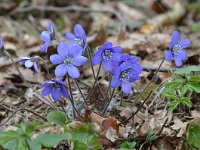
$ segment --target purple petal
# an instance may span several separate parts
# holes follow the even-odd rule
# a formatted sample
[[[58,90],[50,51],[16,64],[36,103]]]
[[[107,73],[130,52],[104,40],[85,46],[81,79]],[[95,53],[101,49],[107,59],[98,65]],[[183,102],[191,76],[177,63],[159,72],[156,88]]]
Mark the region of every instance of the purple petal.
[[[82,56],[77,56],[79,57],[75,57],[73,60],[73,64],[76,66],[80,66],[86,63],[88,59],[86,57]]]
[[[98,50],[100,51],[97,51],[92,60],[92,64],[95,65],[99,64],[102,60],[102,50]]]
[[[180,38],[180,34],[176,31],[175,30],[172,34],[172,38],[170,44],[170,49],[172,49],[175,44],[177,44]]]
[[[120,61],[121,55],[120,53],[112,53],[112,60],[115,61]]]
[[[112,79],[110,87],[111,86],[113,88],[117,88],[118,87],[120,83],[119,76],[116,76]]]
[[[173,57],[172,54],[173,53],[169,50],[168,50],[165,56],[165,60],[167,61],[171,61]]]
[[[66,75],[67,71],[67,69],[65,65],[63,64],[61,64],[57,66],[55,70],[55,73],[56,77],[60,78]]]
[[[49,86],[48,86],[44,88],[41,93],[44,97],[45,96],[49,95],[52,91],[51,87]]]
[[[46,53],[48,49],[48,47],[50,44],[50,42],[45,42],[44,44],[40,46],[40,51],[45,52]]]
[[[110,42],[105,42],[102,46],[103,49],[108,49],[112,47],[112,43]]]
[[[50,42],[51,41],[50,34],[52,34],[48,31],[43,31],[41,35],[41,39],[46,42]]]
[[[3,46],[3,40],[1,34],[0,35],[0,50]]]
[[[123,93],[128,94],[131,92],[131,84],[128,82],[124,83],[122,83],[122,89]]]
[[[127,70],[127,69],[131,67],[130,63],[128,62],[124,62],[119,66],[121,67],[119,67],[121,71]]]
[[[70,77],[73,78],[78,78],[80,75],[80,73],[77,67],[70,65],[72,66],[68,66],[67,71]]]
[[[69,97],[69,93],[68,92],[64,86],[61,86],[61,91],[62,93],[65,97]]]
[[[111,48],[113,52],[118,53],[122,51],[122,47],[118,46],[113,47]]]
[[[63,62],[63,58],[59,55],[57,54],[52,55],[50,57],[50,61],[54,64],[61,64]]]
[[[36,62],[34,62],[33,65],[35,73],[38,73],[39,72],[38,69]]]
[[[55,33],[54,28],[52,22],[50,22],[48,26],[49,29],[51,33]]]
[[[104,61],[103,64],[103,66],[106,71],[110,71],[112,68],[112,64],[110,60],[106,61]]]
[[[29,60],[28,59],[25,63],[25,65],[28,69],[29,68],[33,66],[33,62],[32,62]]]
[[[185,39],[181,41],[180,42],[179,44],[181,48],[186,48],[190,46],[190,40],[189,39]]]
[[[137,63],[139,60],[139,58],[134,56],[135,57],[131,57],[129,61],[132,63]]]
[[[24,62],[23,63],[30,59],[30,57],[20,57],[20,62]]]
[[[121,61],[128,60],[130,57],[130,55],[126,53],[125,54],[121,54],[121,59],[120,57]]]
[[[175,55],[174,58],[174,59],[176,66],[179,66],[177,67],[182,66],[182,61],[179,55]]]
[[[86,34],[84,30],[80,24],[76,24],[74,27],[74,32],[76,36],[81,38],[85,40],[86,38]]]
[[[67,33],[65,36],[67,40],[68,39],[70,41],[74,41],[76,37],[75,35],[71,33]]]
[[[57,50],[58,54],[64,58],[68,57],[70,49],[69,51],[69,49],[68,45],[66,43],[62,42],[61,41],[58,45]]]
[[[179,55],[181,59],[182,60],[186,60],[187,58],[187,51],[186,50],[182,50],[182,51]]]
[[[55,99],[55,101],[59,100],[62,94],[60,90],[55,91],[57,90],[53,91],[52,91],[51,95],[54,101]]]
[[[79,45],[72,43],[68,45],[69,47],[69,56],[73,57],[80,56],[82,53],[82,49]]]

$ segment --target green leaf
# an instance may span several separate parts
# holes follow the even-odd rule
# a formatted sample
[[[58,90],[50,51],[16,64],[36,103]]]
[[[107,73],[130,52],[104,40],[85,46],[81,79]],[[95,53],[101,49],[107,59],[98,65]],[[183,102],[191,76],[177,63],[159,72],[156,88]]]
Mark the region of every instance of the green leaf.
[[[194,76],[190,78],[187,80],[190,82],[200,82],[200,76]]]
[[[123,149],[132,149],[136,146],[136,142],[134,141],[132,142],[127,141],[123,142],[121,145],[120,143],[120,148]]]
[[[200,124],[194,125],[190,124],[188,125],[187,134],[187,140],[188,144],[193,146],[199,149],[200,149]]]
[[[35,142],[40,143],[45,147],[52,147],[56,145],[63,140],[69,140],[71,136],[69,136],[71,135],[66,133],[64,134],[42,134],[38,136],[37,137],[35,141]]]
[[[181,102],[185,104],[189,107],[192,107],[192,102],[191,102],[189,97],[185,97],[181,99]]]
[[[166,91],[164,91],[163,94],[166,98],[172,99],[178,101],[179,101],[179,97],[172,92],[174,91],[168,90]]]
[[[175,80],[168,82],[163,85],[165,87],[169,87],[173,89],[177,89],[181,87],[183,85],[184,81],[184,79],[179,77],[180,78],[176,78]]]
[[[168,111],[171,112],[175,109],[177,108],[177,107],[180,103],[178,101],[174,101],[170,103],[169,106]]]
[[[196,92],[196,93],[200,93],[200,84],[196,83],[187,83],[187,84],[191,91],[192,90]]]
[[[147,136],[146,138],[146,142],[148,142],[156,140],[158,137],[156,134],[157,133],[153,130],[151,130]]]
[[[49,123],[54,123],[58,124],[62,126],[64,126],[67,121],[67,118],[65,113],[60,111],[53,111],[49,113],[48,112],[47,119]]]
[[[192,65],[192,66],[185,67],[180,69],[175,69],[177,70],[173,72],[176,74],[183,75],[190,74],[192,72],[200,71],[200,67]]]

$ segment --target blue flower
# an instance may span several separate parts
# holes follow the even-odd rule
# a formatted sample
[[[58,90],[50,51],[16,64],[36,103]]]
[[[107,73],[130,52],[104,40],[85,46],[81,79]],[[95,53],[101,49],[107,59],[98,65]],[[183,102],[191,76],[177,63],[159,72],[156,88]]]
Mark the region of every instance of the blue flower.
[[[46,53],[51,42],[51,41],[55,39],[55,31],[52,23],[50,22],[48,26],[49,30],[50,31],[43,31],[41,35],[41,38],[44,42],[43,46],[42,44],[40,48],[41,51]]]
[[[80,75],[80,73],[77,67],[75,66],[80,66],[86,63],[87,62],[87,58],[83,56],[82,55],[82,49],[77,45],[71,44],[67,45],[66,43],[62,42],[61,41],[58,45],[57,50],[58,54],[51,55],[50,57],[50,61],[54,64],[60,64],[56,67],[55,71],[55,75],[59,78],[63,77],[64,76],[68,73],[71,78],[78,78]]]
[[[0,49],[3,49],[3,40],[1,34],[0,35]]]
[[[37,64],[38,60],[37,57],[30,57],[32,58],[28,57],[21,57],[20,63],[21,62],[23,62],[25,65],[25,67],[29,68],[33,67],[34,68],[34,72],[37,73],[38,73],[38,69]]]
[[[131,92],[131,83],[135,82],[135,81],[140,79],[139,75],[142,71],[142,67],[138,64],[137,65],[138,59],[135,57],[131,57],[126,54],[127,55],[123,55],[128,58],[129,56],[129,59],[123,62],[117,67],[112,70],[112,73],[113,77],[111,82],[111,86],[112,88],[116,88],[120,85],[121,85],[123,93],[128,94]]]
[[[76,24],[74,27],[74,34],[72,33],[67,33],[65,37],[71,42],[72,42],[78,45],[82,48],[83,52],[84,52],[87,46],[86,39],[86,34],[83,28],[80,24]]]
[[[52,97],[54,101],[58,101],[62,95],[63,95],[63,96],[68,98],[69,96],[69,94],[64,85],[64,82],[60,80],[50,80],[46,81],[46,82],[41,85],[43,86],[41,86],[43,89],[41,93],[44,96],[51,95],[51,97]]]
[[[92,64],[95,65],[100,64],[98,63],[102,62],[103,66],[106,71],[111,71],[112,67],[112,62],[115,61],[120,61],[121,55],[122,54],[118,53],[122,51],[122,48],[119,46],[117,46],[113,47],[111,42],[105,42],[102,47],[97,50],[94,54],[94,56],[92,60]]]
[[[184,39],[181,41],[179,41],[180,37],[180,34],[176,31],[174,31],[172,35],[172,39],[170,44],[169,49],[165,56],[165,60],[168,61],[172,61],[170,60],[174,59],[176,66],[182,66],[182,61],[187,59],[187,54],[186,50],[183,50],[186,48],[190,46],[190,40],[188,39]]]

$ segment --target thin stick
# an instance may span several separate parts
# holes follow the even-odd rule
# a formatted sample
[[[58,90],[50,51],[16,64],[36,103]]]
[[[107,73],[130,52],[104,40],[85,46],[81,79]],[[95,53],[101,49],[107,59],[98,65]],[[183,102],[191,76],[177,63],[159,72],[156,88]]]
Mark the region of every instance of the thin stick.
[[[4,123],[0,124],[0,126],[2,126],[6,124],[17,112],[22,111],[26,111],[31,113],[44,120],[45,121],[47,121],[47,119],[46,119],[35,112],[25,108],[21,108],[23,109],[19,109],[12,113],[11,115]]]
[[[148,96],[143,102],[140,106],[131,116],[120,123],[118,124],[120,125],[126,123],[137,114],[146,102],[151,95],[152,91]]]
[[[83,118],[76,108],[74,104],[74,101],[71,87],[70,79],[68,75],[67,74],[67,78],[69,86],[69,90],[70,94],[69,98],[71,103],[74,110],[81,119],[83,119]]]
[[[67,113],[63,106],[62,102],[60,100],[59,103],[63,111],[63,112]]]
[[[112,99],[116,89],[113,89],[111,96],[106,106],[105,108],[104,106],[104,109],[102,113],[103,118],[104,117],[106,113],[110,103]]]
[[[79,92],[81,95],[84,101],[86,108],[88,107],[87,101],[86,100],[78,84],[76,79],[74,79],[76,85],[79,91]]]

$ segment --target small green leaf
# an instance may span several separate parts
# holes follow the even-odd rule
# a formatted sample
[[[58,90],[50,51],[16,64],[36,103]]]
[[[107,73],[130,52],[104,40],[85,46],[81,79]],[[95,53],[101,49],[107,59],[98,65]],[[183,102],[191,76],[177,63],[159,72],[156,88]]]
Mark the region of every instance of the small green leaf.
[[[200,82],[200,76],[194,76],[190,78],[187,80],[190,82]]]
[[[177,107],[180,103],[178,101],[174,101],[170,103],[169,106],[168,111],[171,112],[175,109],[177,108]]]
[[[153,130],[151,130],[147,136],[146,138],[146,142],[148,142],[156,140],[158,137],[156,134],[157,133]]]
[[[200,93],[200,84],[196,83],[187,83],[187,84],[191,91],[192,90],[196,92],[196,93]]]
[[[53,111],[49,113],[48,112],[47,119],[49,123],[54,123],[58,124],[62,126],[64,126],[67,121],[66,114],[64,112],[58,111]]]
[[[181,99],[181,102],[185,104],[189,107],[192,107],[192,102],[191,102],[189,97],[185,97]]]
[[[188,144],[193,146],[199,149],[200,149],[200,123],[195,124],[191,123],[188,124],[187,134],[186,135],[188,136],[186,136]],[[199,122],[198,120],[197,122]]]
[[[200,71],[200,67],[196,66],[192,65],[194,66],[190,66],[179,69],[176,69],[176,71],[174,71],[175,74],[184,75],[192,73],[190,72],[195,72]]]
[[[45,147],[52,147],[56,145],[63,140],[69,140],[71,136],[70,135],[65,133],[66,134],[42,134],[37,137],[35,141],[38,143],[40,143]]]
[[[120,148],[123,149],[132,149],[136,146],[136,142],[134,141],[132,142],[127,141],[123,142],[121,145],[120,143]]]

